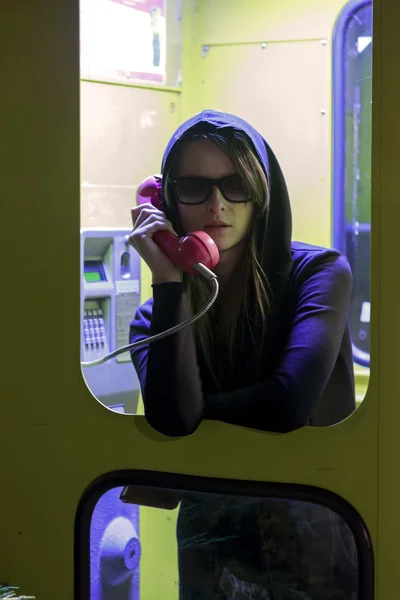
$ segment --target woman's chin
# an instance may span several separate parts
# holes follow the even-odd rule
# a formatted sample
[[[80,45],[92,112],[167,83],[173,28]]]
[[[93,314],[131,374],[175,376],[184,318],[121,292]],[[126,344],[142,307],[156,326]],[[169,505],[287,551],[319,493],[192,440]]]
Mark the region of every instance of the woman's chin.
[[[232,249],[232,244],[228,244],[223,242],[223,241],[216,239],[214,239],[215,244],[217,247],[219,252],[221,253],[225,253],[230,252],[228,251]]]
[[[227,258],[232,255],[236,256],[240,255],[243,249],[243,245],[239,242],[238,243],[232,242],[228,243],[227,241],[219,240],[214,240],[220,254],[224,255]]]

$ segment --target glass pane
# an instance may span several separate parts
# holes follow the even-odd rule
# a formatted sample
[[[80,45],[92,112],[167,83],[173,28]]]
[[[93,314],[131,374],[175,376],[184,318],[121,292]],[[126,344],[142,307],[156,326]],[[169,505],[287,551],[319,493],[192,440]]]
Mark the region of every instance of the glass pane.
[[[216,2],[184,3],[179,0],[81,0],[81,116],[82,199],[81,206],[82,245],[81,260],[81,361],[87,363],[128,343],[129,325],[138,307],[152,295],[150,269],[125,242],[131,230],[130,208],[135,205],[138,185],[149,176],[159,172],[162,155],[171,135],[190,115],[209,107],[236,114],[251,122],[270,143],[281,164],[288,184],[293,220],[293,241],[325,247],[336,245],[347,254],[354,272],[354,291],[350,314],[355,359],[369,364],[369,172],[367,166],[370,147],[368,104],[370,100],[371,2],[353,3],[350,22],[342,27],[340,63],[344,141],[335,155],[345,159],[335,172],[341,172],[341,199],[334,201],[340,223],[334,245],[331,236],[332,196],[330,187],[332,128],[328,99],[332,92],[329,51],[337,7],[314,9],[311,5],[299,3],[288,21],[285,4],[261,3],[255,19],[245,4],[236,3],[228,13]],[[111,410],[127,413],[144,413],[136,371],[126,353],[94,367],[82,366],[86,383],[95,396]],[[334,399],[332,414],[326,420],[312,417],[311,424],[329,425],[348,416],[355,403],[336,414],[336,398],[354,395],[340,389],[345,378],[346,390],[352,386],[352,371],[335,383],[342,371],[340,354],[324,392]],[[353,365],[347,331],[342,348],[349,372]],[[277,344],[271,354],[270,375],[282,354]],[[356,378],[356,394],[359,400],[366,382]],[[181,64],[185,65],[186,88],[181,90]],[[185,33],[184,60],[182,64],[182,19]],[[288,332],[278,335],[282,348]],[[250,93],[256,81],[257,93]],[[247,30],[235,25],[245,23]]]
[[[90,530],[91,590],[90,600],[152,600],[157,597],[166,600],[245,600],[287,600],[291,599],[324,600],[354,600],[361,598],[358,587],[358,558],[355,540],[348,525],[336,512],[315,503],[297,500],[183,492],[130,486],[126,488],[115,488],[103,495],[94,509]]]
[[[335,244],[348,256],[353,272],[354,284],[350,315],[354,357],[356,363],[368,367],[370,362],[369,350],[370,346],[369,324],[370,318],[370,239],[371,217],[371,124],[372,102],[372,3],[363,1],[349,3],[338,22],[335,43],[336,55],[334,81],[335,91],[335,165],[334,169],[335,191],[334,197],[335,229],[334,236]]]

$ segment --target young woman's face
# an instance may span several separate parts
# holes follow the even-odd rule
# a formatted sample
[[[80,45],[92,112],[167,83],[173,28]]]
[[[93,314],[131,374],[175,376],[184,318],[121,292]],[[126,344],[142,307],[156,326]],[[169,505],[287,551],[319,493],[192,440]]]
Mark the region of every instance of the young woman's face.
[[[190,205],[178,203],[178,209],[182,225],[186,232],[198,230],[204,230],[212,237],[216,244],[220,253],[228,253],[239,250],[243,243],[251,225],[253,210],[253,202],[246,202],[236,203],[226,200],[217,186],[214,186],[208,199],[201,204]],[[211,141],[203,138],[188,143],[181,153],[176,179],[191,176],[202,177],[212,179],[219,179],[235,174],[235,169],[231,161],[219,146]]]

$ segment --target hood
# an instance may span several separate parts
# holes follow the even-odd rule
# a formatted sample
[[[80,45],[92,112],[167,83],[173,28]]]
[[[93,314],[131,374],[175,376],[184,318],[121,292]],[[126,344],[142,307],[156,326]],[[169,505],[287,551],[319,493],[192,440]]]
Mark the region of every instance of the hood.
[[[249,123],[238,117],[227,113],[210,110],[204,110],[181,125],[172,136],[165,151],[162,162],[162,172],[163,172],[171,152],[182,137],[193,127],[200,132],[203,123],[216,129],[231,128],[244,132],[252,143],[267,177],[270,194],[269,209],[266,214],[264,222],[257,225],[263,229],[261,255],[264,270],[268,277],[274,297],[274,302],[276,309],[286,285],[292,266],[291,244],[292,226],[290,202],[286,184],[281,168],[275,155],[266,141]]]

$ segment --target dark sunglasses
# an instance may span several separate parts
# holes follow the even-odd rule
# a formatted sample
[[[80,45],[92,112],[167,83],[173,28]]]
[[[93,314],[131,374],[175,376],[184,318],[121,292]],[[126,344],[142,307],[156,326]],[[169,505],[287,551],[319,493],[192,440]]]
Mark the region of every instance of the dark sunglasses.
[[[234,203],[242,203],[251,201],[249,196],[239,176],[235,174],[218,179],[212,179],[192,176],[190,177],[184,177],[174,180],[170,180],[170,184],[173,186],[178,202],[182,204],[193,205],[203,203],[208,200],[212,193],[213,187],[216,186],[220,191],[223,197],[228,201]]]

